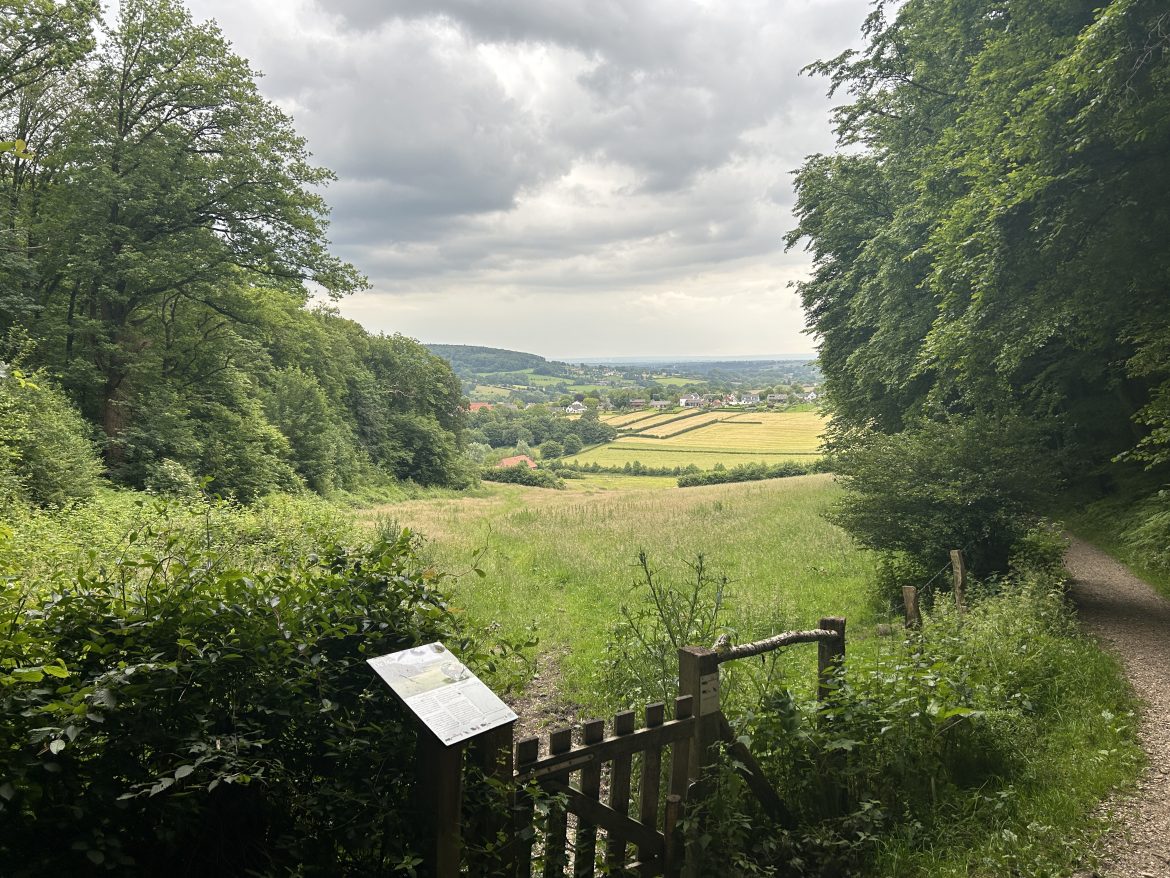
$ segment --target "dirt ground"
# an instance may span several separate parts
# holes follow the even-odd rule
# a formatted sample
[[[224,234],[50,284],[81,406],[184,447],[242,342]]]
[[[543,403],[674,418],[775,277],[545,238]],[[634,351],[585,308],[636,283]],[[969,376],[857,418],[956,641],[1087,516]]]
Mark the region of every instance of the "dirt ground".
[[[1099,878],[1170,878],[1170,603],[1155,593],[1151,587],[1106,554],[1081,541],[1073,540],[1066,562],[1073,581],[1071,593],[1078,606],[1084,626],[1122,660],[1129,681],[1144,704],[1139,733],[1149,763],[1133,793],[1107,803],[1104,810],[1114,818],[1115,828],[1101,841]]]

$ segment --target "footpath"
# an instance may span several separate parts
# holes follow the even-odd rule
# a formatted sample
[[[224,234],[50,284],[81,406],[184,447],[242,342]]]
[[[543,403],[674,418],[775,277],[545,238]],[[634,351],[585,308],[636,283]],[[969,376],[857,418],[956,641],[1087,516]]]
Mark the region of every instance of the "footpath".
[[[1082,541],[1073,539],[1066,561],[1072,580],[1072,595],[1085,628],[1122,660],[1130,685],[1145,704],[1138,732],[1149,762],[1134,792],[1109,802],[1106,808],[1114,815],[1116,827],[1103,840],[1100,848],[1101,864],[1096,874],[1103,878],[1170,878],[1170,602],[1156,594],[1150,586],[1108,555]]]

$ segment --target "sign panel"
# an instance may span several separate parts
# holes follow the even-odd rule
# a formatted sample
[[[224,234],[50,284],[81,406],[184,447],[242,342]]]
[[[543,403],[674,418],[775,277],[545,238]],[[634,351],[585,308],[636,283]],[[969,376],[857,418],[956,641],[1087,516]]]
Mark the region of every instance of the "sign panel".
[[[369,659],[368,663],[410,709],[444,745],[452,745],[517,719],[517,715],[468,669],[440,643],[436,642]]]

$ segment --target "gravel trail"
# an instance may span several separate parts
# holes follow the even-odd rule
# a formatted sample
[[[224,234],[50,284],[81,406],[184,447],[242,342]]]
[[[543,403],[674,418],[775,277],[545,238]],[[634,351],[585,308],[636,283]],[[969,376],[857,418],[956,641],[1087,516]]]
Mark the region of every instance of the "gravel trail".
[[[1117,826],[1104,840],[1100,850],[1101,864],[1097,873],[1104,878],[1170,878],[1170,604],[1113,558],[1082,541],[1073,538],[1066,563],[1072,579],[1072,594],[1085,627],[1122,660],[1128,680],[1144,704],[1139,733],[1149,763],[1132,796],[1109,803],[1117,819]]]

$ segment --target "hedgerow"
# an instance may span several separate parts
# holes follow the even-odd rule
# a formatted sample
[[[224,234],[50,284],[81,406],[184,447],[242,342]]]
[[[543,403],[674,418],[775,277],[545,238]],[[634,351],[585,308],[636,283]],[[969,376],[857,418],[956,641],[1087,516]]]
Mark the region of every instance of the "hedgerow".
[[[447,608],[442,577],[418,558],[416,539],[407,531],[356,549],[325,545],[316,551],[290,551],[269,563],[240,568],[204,533],[169,527],[165,510],[128,535],[119,550],[98,553],[29,581],[0,549],[0,729],[0,860],[7,876],[74,875],[385,875],[410,872],[416,863],[417,809],[407,808],[414,776],[415,729],[365,663],[365,658],[439,639],[480,668],[488,661]]]

